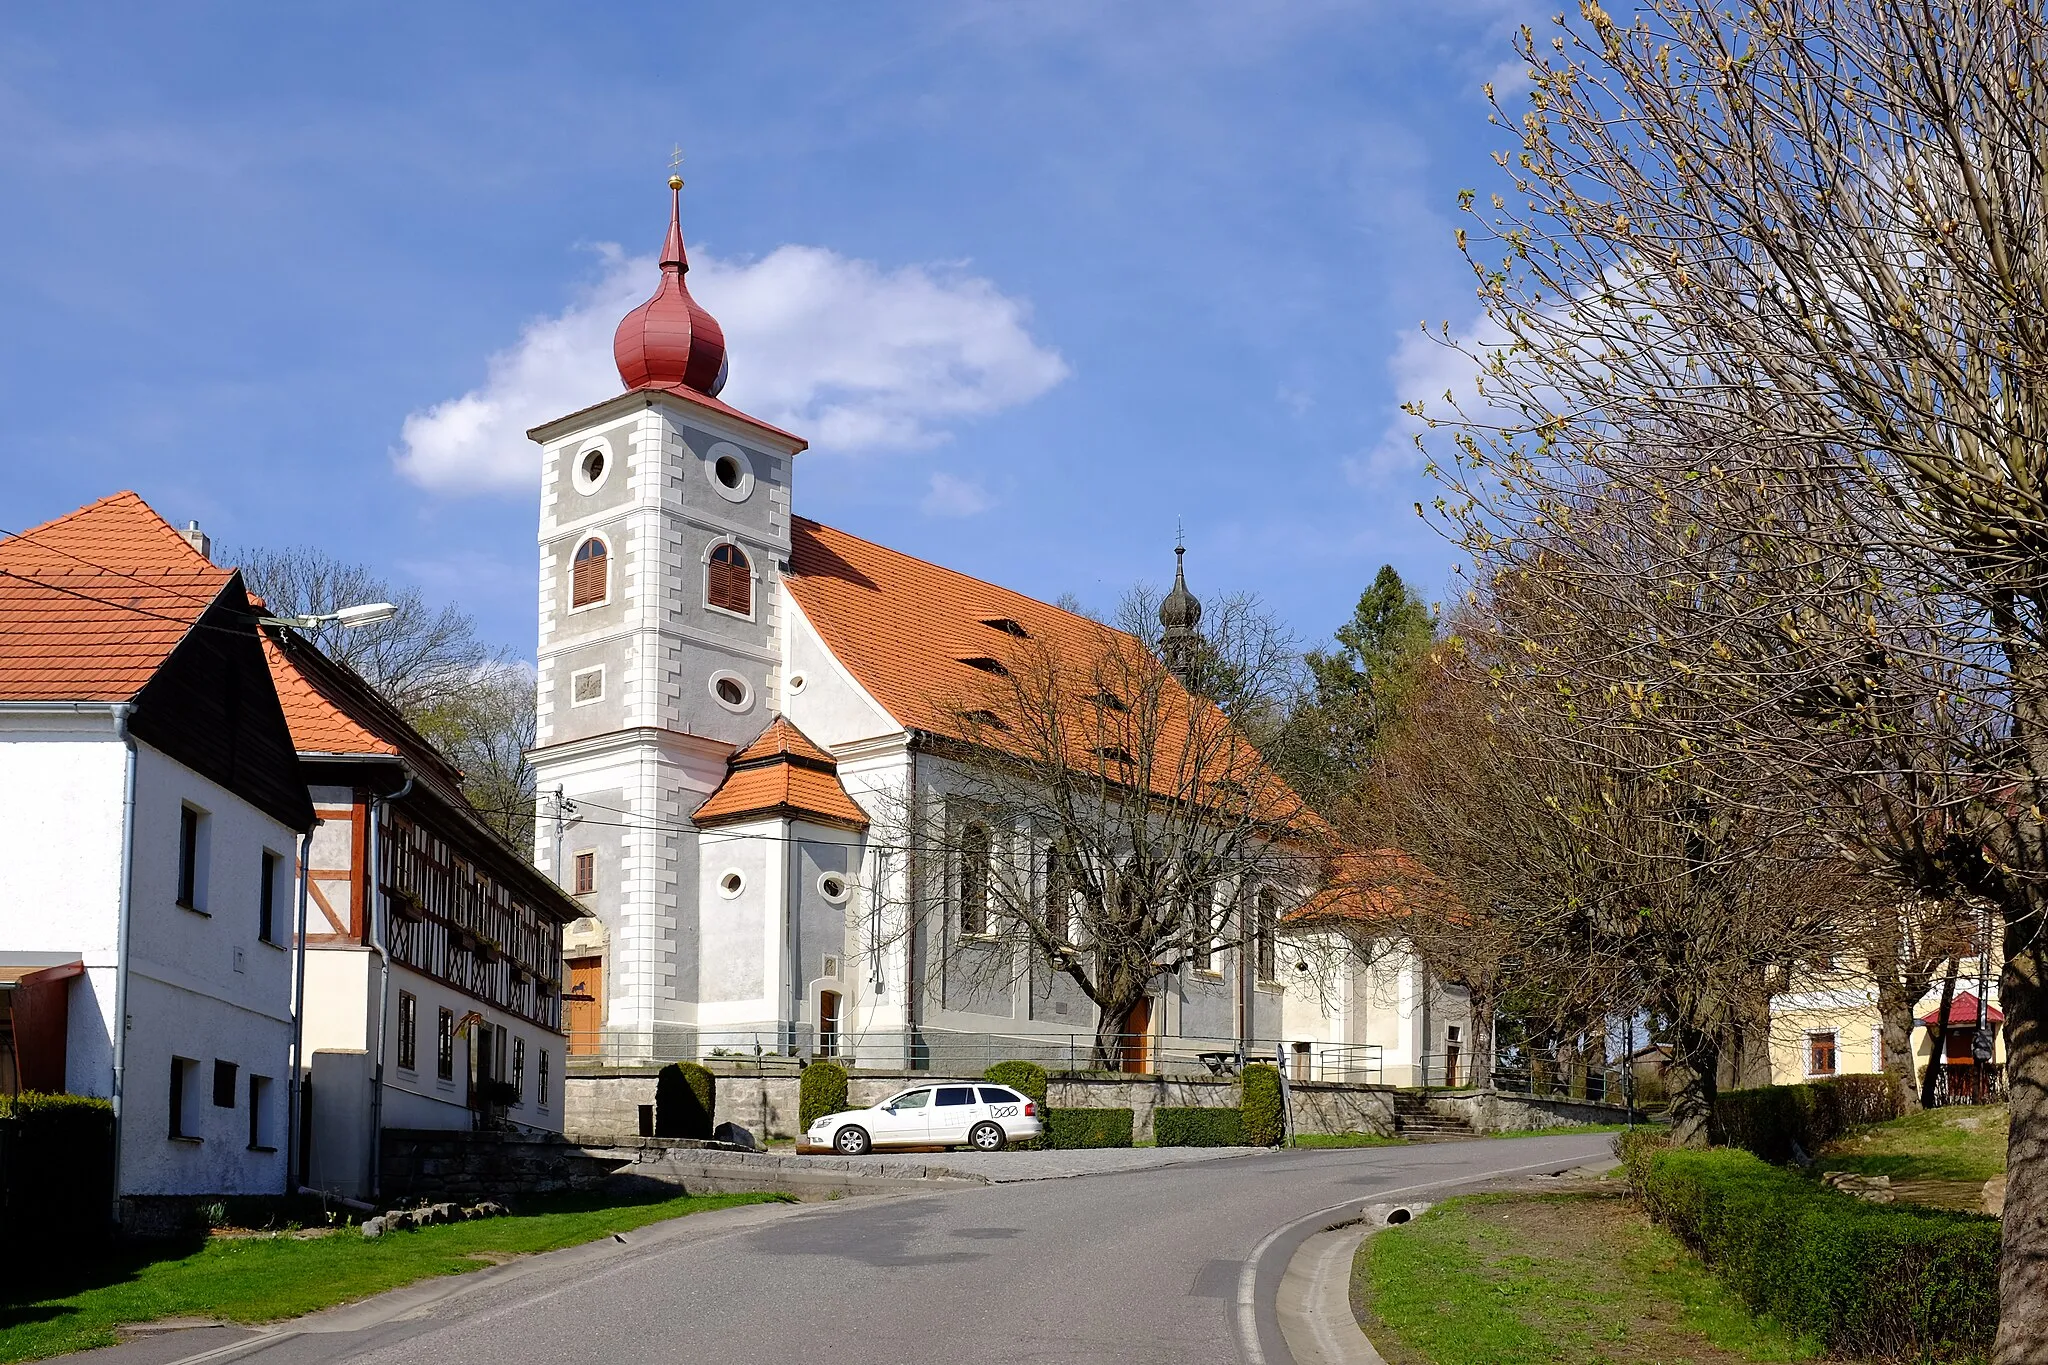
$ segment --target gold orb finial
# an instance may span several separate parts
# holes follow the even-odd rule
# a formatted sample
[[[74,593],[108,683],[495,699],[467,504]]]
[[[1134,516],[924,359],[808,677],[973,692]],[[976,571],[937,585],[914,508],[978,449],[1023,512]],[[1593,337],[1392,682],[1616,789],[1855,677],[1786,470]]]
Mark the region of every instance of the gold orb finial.
[[[668,180],[669,187],[673,190],[678,190],[684,186],[684,179],[679,175],[672,174]]]

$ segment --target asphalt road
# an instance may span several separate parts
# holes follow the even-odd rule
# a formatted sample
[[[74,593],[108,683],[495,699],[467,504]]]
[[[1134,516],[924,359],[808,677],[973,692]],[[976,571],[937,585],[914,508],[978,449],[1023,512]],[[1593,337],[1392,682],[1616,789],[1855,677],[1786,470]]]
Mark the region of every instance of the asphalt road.
[[[901,1365],[905,1362],[1085,1362],[1286,1365],[1272,1313],[1279,1274],[1294,1246],[1357,1203],[1441,1197],[1457,1185],[1506,1173],[1556,1171],[1607,1155],[1610,1138],[1590,1136],[1278,1153],[1160,1169],[957,1189],[941,1193],[714,1212],[455,1281],[441,1281],[300,1321],[262,1339],[226,1329],[178,1333],[89,1354],[95,1365],[209,1365],[229,1359],[267,1365],[694,1365]]]

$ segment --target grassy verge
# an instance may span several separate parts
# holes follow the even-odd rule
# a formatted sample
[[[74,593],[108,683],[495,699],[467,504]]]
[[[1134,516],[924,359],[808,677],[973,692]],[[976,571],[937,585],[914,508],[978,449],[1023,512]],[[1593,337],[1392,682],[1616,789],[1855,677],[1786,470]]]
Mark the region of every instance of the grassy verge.
[[[0,1286],[0,1362],[26,1361],[112,1344],[119,1326],[185,1315],[247,1324],[279,1320],[366,1297],[430,1277],[466,1273],[515,1256],[560,1249],[688,1214],[781,1199],[777,1195],[729,1194],[623,1204],[582,1196],[530,1202],[533,1210],[516,1216],[416,1229],[369,1241],[352,1231],[304,1239],[285,1235],[210,1239],[190,1253],[151,1259],[144,1253],[118,1254],[92,1266],[67,1267],[62,1280],[35,1288]]]
[[[2009,1123],[2009,1107],[2003,1106],[1954,1106],[1922,1111],[1851,1134],[1829,1145],[1821,1155],[1820,1166],[1827,1170],[1846,1170],[1904,1180],[1984,1181],[2004,1172]]]
[[[1349,1148],[1406,1145],[1405,1139],[1368,1133],[1343,1133],[1339,1134],[1295,1134],[1292,1145],[1298,1148]]]
[[[1484,1134],[1488,1137],[1506,1139],[1625,1132],[1630,1125],[1615,1123],[1610,1124],[1561,1125],[1513,1130]]]
[[[1354,1266],[1353,1301],[1375,1345],[1393,1365],[1642,1365],[1679,1360],[1706,1365],[1818,1359],[1818,1344],[1753,1315],[1688,1252],[1616,1194],[1476,1196],[1445,1201],[1416,1221],[1366,1238]]]

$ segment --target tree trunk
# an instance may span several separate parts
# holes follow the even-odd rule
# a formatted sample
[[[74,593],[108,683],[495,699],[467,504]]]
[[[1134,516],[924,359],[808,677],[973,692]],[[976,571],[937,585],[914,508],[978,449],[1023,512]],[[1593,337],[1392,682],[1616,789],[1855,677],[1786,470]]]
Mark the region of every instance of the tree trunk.
[[[1911,1041],[1914,1008],[1919,999],[1901,979],[1898,970],[1879,970],[1874,972],[1884,1071],[1890,1078],[1904,1108],[1909,1112],[1923,1107],[1915,1075]]]
[[[1493,993],[1474,990],[1469,994],[1471,1017],[1471,1053],[1469,1068],[1473,1088],[1483,1091],[1493,1090],[1494,1015],[1495,1001]]]
[[[1119,1071],[1123,1068],[1125,1035],[1129,1032],[1130,1017],[1143,996],[1118,1004],[1104,1007],[1099,1010],[1095,1033],[1094,1054],[1091,1060],[1092,1070]]]
[[[1669,1119],[1674,1147],[1703,1148],[1709,1145],[1712,1114],[1717,1091],[1718,1050],[1713,1032],[1682,1025],[1673,1030],[1672,1055],[1665,1069],[1669,1100]]]
[[[1953,997],[1959,969],[1959,960],[1951,955],[1947,963],[1938,1011],[1938,1022],[1933,1039],[1929,1062],[1922,1076],[1920,1095],[1921,1106],[1928,1109],[1934,1106],[1936,1081],[1944,1061],[1947,1035]]]
[[[2000,992],[2007,1039],[2006,1074],[2011,1107],[2000,1277],[2000,1321],[1992,1352],[1992,1365],[2033,1365],[2048,1358],[2048,991],[2043,988],[2043,951],[2036,938],[2043,928],[2039,910],[2006,917],[2005,959]]]

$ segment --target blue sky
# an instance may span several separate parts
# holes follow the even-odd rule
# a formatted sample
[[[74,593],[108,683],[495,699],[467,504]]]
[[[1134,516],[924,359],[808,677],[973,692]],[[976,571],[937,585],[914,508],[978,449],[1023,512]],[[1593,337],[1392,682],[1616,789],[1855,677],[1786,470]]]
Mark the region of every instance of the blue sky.
[[[1514,78],[1512,27],[1541,13],[1510,0],[1279,5],[1182,0],[1152,4],[177,5],[11,7],[0,21],[0,454],[0,528],[19,529],[126,486],[231,545],[314,544],[462,604],[492,639],[531,653],[535,511],[525,425],[616,392],[607,346],[618,315],[653,289],[671,144],[684,145],[691,283],[732,339],[730,399],[813,439],[796,472],[798,512],[1035,595],[1110,607],[1132,581],[1169,576],[1176,517],[1185,520],[1196,592],[1257,591],[1307,640],[1327,636],[1383,561],[1437,596],[1457,556],[1414,517],[1429,488],[1405,439],[1400,399],[1441,393],[1458,369],[1412,335],[1422,318],[1468,328],[1476,311],[1470,274],[1452,249],[1456,189],[1495,185],[1482,81]]]

